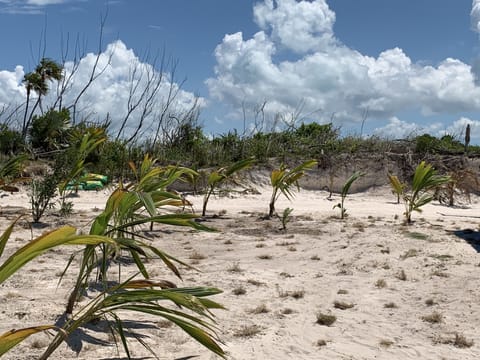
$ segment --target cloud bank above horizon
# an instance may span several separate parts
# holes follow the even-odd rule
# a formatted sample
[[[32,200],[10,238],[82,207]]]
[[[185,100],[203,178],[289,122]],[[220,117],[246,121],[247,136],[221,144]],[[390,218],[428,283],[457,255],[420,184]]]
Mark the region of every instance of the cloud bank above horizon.
[[[226,35],[215,50],[215,77],[205,81],[213,99],[231,104],[233,110],[267,101],[267,109],[271,112],[292,112],[302,103],[306,113],[319,110],[327,120],[333,113],[340,124],[353,124],[361,122],[366,111],[373,119],[390,119],[388,124],[374,132],[390,135],[393,128],[397,129],[397,136],[407,135],[413,130],[412,125],[395,117],[399,113],[405,111],[419,111],[424,117],[444,113],[454,114],[480,110],[480,91],[472,66],[454,58],[447,58],[435,66],[414,63],[404,51],[397,47],[385,50],[376,57],[369,56],[350,48],[335,36],[334,29],[336,14],[330,9],[326,0],[265,0],[254,5],[254,19],[260,30],[248,39],[244,39],[242,32]],[[474,0],[471,13],[472,29],[480,33],[480,0]],[[457,129],[459,124],[467,120],[463,117],[450,126],[438,126],[430,127],[443,132],[448,128]],[[475,129],[474,136],[480,139],[480,129]],[[293,58],[285,54],[294,54]],[[416,126],[418,132],[422,127]]]

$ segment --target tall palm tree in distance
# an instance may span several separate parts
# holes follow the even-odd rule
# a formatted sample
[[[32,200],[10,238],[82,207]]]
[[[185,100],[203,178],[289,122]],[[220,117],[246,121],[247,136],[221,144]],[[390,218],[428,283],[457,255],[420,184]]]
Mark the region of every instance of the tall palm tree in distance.
[[[47,94],[49,89],[48,82],[61,80],[63,76],[63,66],[48,58],[42,58],[40,62],[35,69],[35,71],[28,73],[24,76],[23,82],[26,88],[26,103],[22,129],[22,137],[25,139],[29,125],[31,122],[32,117],[37,107],[39,106],[42,113],[43,113],[41,98]],[[34,106],[29,115],[28,112],[30,99],[32,90],[36,93],[38,97]]]

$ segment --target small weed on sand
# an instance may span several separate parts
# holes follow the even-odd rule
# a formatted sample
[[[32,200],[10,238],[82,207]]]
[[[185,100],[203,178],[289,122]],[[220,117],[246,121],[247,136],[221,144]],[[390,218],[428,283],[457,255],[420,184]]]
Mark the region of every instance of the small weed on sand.
[[[326,314],[319,312],[316,316],[316,323],[320,325],[326,326],[330,326],[337,320],[336,316],[330,314]]]
[[[316,344],[318,347],[322,347],[327,345],[327,342],[325,340],[321,339],[317,341]]]
[[[401,260],[404,260],[411,257],[415,257],[418,256],[419,251],[415,249],[409,249],[402,255],[400,257]]]
[[[284,242],[280,242],[276,243],[276,246],[289,246],[298,244],[298,242],[296,241],[292,242],[286,241],[282,241]]]
[[[348,294],[348,290],[343,289],[339,289],[337,292],[337,294],[341,294],[343,295]]]
[[[255,286],[260,286],[265,285],[265,283],[252,279],[248,279],[247,282],[248,283]]]
[[[254,314],[264,314],[269,312],[271,311],[267,308],[266,304],[261,304],[255,308],[248,311],[249,313]]]
[[[472,340],[468,340],[464,335],[457,333],[456,332],[454,337],[437,337],[433,339],[434,344],[443,344],[452,345],[458,348],[468,348],[474,345],[474,341]]]
[[[297,290],[289,291],[285,291],[277,287],[278,296],[281,298],[291,297],[295,299],[300,299],[304,297],[305,291],[303,290]]]
[[[431,275],[434,276],[446,278],[450,277],[449,276],[449,274],[440,270],[436,270],[432,272]]]
[[[334,307],[338,309],[343,310],[349,309],[354,307],[354,304],[341,301],[334,301]]]
[[[384,303],[384,308],[391,309],[398,308],[398,306],[393,302],[389,302],[385,304]]]
[[[418,232],[406,232],[405,235],[410,238],[420,240],[428,240],[429,236],[426,234]]]
[[[440,260],[445,261],[455,258],[451,255],[447,254],[433,254],[429,256],[431,257]]]
[[[238,329],[232,334],[236,337],[242,337],[246,338],[255,336],[261,332],[261,328],[257,325],[245,325]]]
[[[456,333],[455,336],[453,343],[454,346],[460,348],[468,348],[472,346],[473,346],[474,342],[473,340],[469,340],[463,335]]]
[[[421,319],[426,322],[434,324],[435,323],[439,323],[443,321],[443,315],[437,312],[433,312],[432,314],[423,316],[422,317]]]
[[[261,254],[263,255],[260,255],[256,258],[263,260],[271,260],[273,257],[271,255],[265,254]]]
[[[387,282],[383,279],[378,279],[375,283],[375,287],[379,288],[383,288],[387,287]]]
[[[402,281],[406,281],[407,279],[407,277],[405,271],[402,269],[394,276],[398,279]]]
[[[238,286],[232,290],[232,293],[237,296],[246,294],[246,289],[242,286]]]
[[[319,256],[318,255],[314,255],[309,259],[316,261],[317,261],[321,260]]]
[[[227,270],[228,272],[235,273],[240,273],[244,271],[244,270],[240,268],[239,263],[235,263],[231,265]]]
[[[386,339],[382,339],[382,341],[381,339],[379,343],[380,345],[381,346],[387,348],[393,345],[394,343],[393,341]]]
[[[429,298],[430,299],[425,300],[425,305],[430,306],[432,306],[437,305],[437,301],[436,303],[433,299]]]
[[[259,243],[254,246],[257,248],[264,248],[266,245],[263,243]]]

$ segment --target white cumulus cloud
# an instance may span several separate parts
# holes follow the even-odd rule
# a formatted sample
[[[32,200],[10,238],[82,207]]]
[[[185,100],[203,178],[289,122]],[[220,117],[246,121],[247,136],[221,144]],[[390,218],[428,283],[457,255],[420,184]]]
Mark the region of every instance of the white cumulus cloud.
[[[329,7],[326,0],[265,0],[254,6],[254,17],[261,30],[246,40],[241,32],[226,35],[216,48],[214,54],[216,59],[215,76],[206,81],[211,97],[237,108],[243,105],[252,106],[264,101],[269,102],[271,112],[295,109],[302,102],[305,112],[322,109],[325,118],[335,113],[335,119],[342,124],[361,121],[364,113],[368,110],[369,117],[379,119],[391,118],[401,111],[420,111],[425,115],[480,110],[480,87],[476,85],[476,79],[471,66],[453,58],[448,58],[433,66],[416,63],[400,48],[387,49],[375,57],[366,55],[348,47],[335,37],[333,29],[335,14]],[[473,3],[472,14],[480,13],[480,0]],[[284,51],[289,51],[291,56],[282,58]]]
[[[27,0],[26,4],[31,5],[42,6],[54,4],[60,4],[65,2],[65,0]]]
[[[328,5],[323,1],[310,1],[284,0],[282,1],[266,0],[262,3],[259,3],[254,6],[254,17],[256,22],[262,30],[267,30],[271,29],[272,38],[288,48],[297,52],[303,52],[319,50],[334,40],[333,31],[333,26],[335,22],[335,13],[329,9]]]
[[[442,124],[438,122],[432,123],[425,127],[413,122],[409,122],[401,120],[396,116],[390,118],[388,122],[385,126],[374,129],[373,134],[390,139],[403,139],[410,138],[421,135],[426,133],[434,135],[440,134],[440,129],[442,129]]]
[[[473,31],[480,33],[480,0],[473,0],[472,3],[472,7],[470,16],[471,20],[471,26]]]

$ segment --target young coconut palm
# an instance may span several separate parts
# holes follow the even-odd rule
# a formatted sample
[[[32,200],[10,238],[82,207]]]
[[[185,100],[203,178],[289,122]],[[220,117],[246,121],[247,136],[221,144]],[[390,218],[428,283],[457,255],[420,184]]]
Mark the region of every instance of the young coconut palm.
[[[202,230],[211,230],[193,221],[196,215],[185,214],[159,213],[159,208],[165,206],[181,206],[185,201],[178,195],[165,191],[167,186],[185,174],[192,173],[186,169],[177,169],[172,167],[161,169],[153,166],[155,161],[146,156],[138,172],[136,181],[114,191],[106,203],[105,210],[96,217],[92,224],[88,235],[76,236],[77,229],[70,227],[60,229],[47,236],[46,240],[41,237],[35,244],[45,244],[45,249],[62,244],[85,244],[76,283],[67,303],[64,323],[58,326],[46,325],[30,328],[10,331],[0,336],[0,355],[34,333],[51,329],[58,329],[57,334],[41,358],[46,359],[77,329],[93,319],[104,319],[109,326],[114,337],[120,340],[129,359],[130,353],[121,317],[130,312],[148,314],[165,318],[181,328],[207,348],[221,356],[225,355],[219,345],[210,309],[223,308],[220,304],[205,298],[222,292],[215,288],[204,287],[178,288],[172,282],[163,280],[156,281],[151,280],[144,259],[154,257],[159,259],[181,279],[180,273],[175,264],[188,265],[150,244],[148,239],[139,234],[137,227],[151,222],[179,226],[187,226]],[[109,265],[121,251],[129,252],[143,279],[137,280],[132,278],[122,282],[120,270],[116,284],[113,286],[108,274]],[[34,257],[42,253],[43,249],[32,245],[31,251],[17,252],[0,267],[0,283]],[[89,293],[88,288],[92,280],[100,284],[101,292],[90,303],[75,312],[75,306],[78,302],[79,294]],[[13,228],[12,224],[0,239],[0,248],[2,252]],[[188,309],[198,317],[169,306],[161,305],[164,301],[171,302],[175,306]],[[141,344],[154,353],[140,337],[135,337]],[[73,261],[75,253],[68,262],[65,273]],[[98,274],[97,279],[91,279],[94,272]]]
[[[272,193],[269,205],[269,219],[275,214],[275,204],[281,193],[290,201],[294,195],[294,186],[299,190],[298,180],[305,175],[305,171],[314,167],[318,162],[314,160],[309,160],[290,170],[287,168],[285,164],[281,164],[280,168],[272,171],[271,176]]]
[[[43,325],[8,331],[0,336],[0,357],[29,336],[36,333],[53,329],[57,330],[57,334],[40,359],[46,359],[77,329],[95,319],[104,319],[109,326],[114,336],[120,339],[128,358],[131,358],[124,330],[124,324],[120,317],[132,312],[162,317],[177,325],[210,350],[224,358],[225,354],[216,341],[215,327],[210,323],[214,322],[210,309],[220,309],[224,307],[204,297],[221,293],[219,289],[203,287],[176,288],[175,284],[168,281],[134,280],[130,278],[120,284],[108,287],[86,305],[74,314],[66,318],[65,323],[54,325]],[[78,229],[70,226],[66,226],[40,236],[30,242],[10,256],[0,267],[0,285],[30,261],[51,249],[63,245],[83,245],[95,247],[101,245],[120,246],[115,240],[107,236],[97,235],[78,235]],[[16,223],[20,217],[6,229],[0,237],[0,257]],[[159,304],[162,300],[173,303],[177,308]],[[178,309],[186,308],[199,316],[194,316]],[[138,341],[155,355],[148,345],[138,337]]]
[[[397,204],[401,203],[400,202],[400,198],[404,195],[404,192],[406,188],[406,184],[402,183],[398,178],[396,175],[388,174],[387,175],[388,177],[392,188],[392,192],[397,196]]]
[[[202,216],[205,216],[208,202],[210,197],[217,188],[222,184],[232,179],[233,175],[240,171],[245,169],[249,167],[254,163],[255,159],[253,158],[249,158],[247,159],[241,160],[225,168],[221,168],[214,171],[209,175],[207,183],[207,189],[204,196],[202,212]]]
[[[106,236],[114,240],[117,246],[113,247],[107,244],[98,246],[88,246],[84,249],[81,270],[77,278],[77,282],[67,304],[66,314],[71,314],[79,295],[86,287],[93,271],[98,270],[98,279],[105,285],[108,280],[108,270],[111,263],[121,251],[125,251],[131,255],[133,261],[144,278],[149,279],[149,273],[145,266],[143,258],[156,257],[160,258],[170,270],[180,277],[180,273],[173,262],[188,266],[179,260],[150,245],[147,239],[139,234],[138,227],[143,225],[155,223],[178,226],[185,226],[200,230],[211,230],[194,221],[197,216],[192,214],[180,214],[167,212],[163,207],[185,207],[186,201],[180,195],[167,191],[166,187],[187,174],[192,175],[195,171],[185,168],[170,167],[166,168],[154,167],[155,160],[146,155],[139,169],[132,162],[130,165],[136,177],[135,181],[125,186],[120,185],[110,196],[103,212],[98,215],[93,222],[90,229],[90,234]]]
[[[342,189],[341,196],[341,202],[334,206],[333,208],[340,208],[341,214],[341,219],[344,219],[345,216],[347,211],[345,207],[344,208],[344,203],[345,199],[348,194],[350,188],[354,181],[355,181],[359,178],[365,174],[360,172],[356,172],[350,176],[345,183]]]
[[[395,185],[398,190],[402,189],[402,195],[405,205],[405,215],[407,223],[411,225],[412,221],[411,218],[413,211],[421,212],[422,211],[421,207],[427,204],[433,200],[433,195],[428,192],[452,180],[449,178],[451,177],[438,175],[436,170],[432,166],[423,161],[416,167],[413,179],[411,189],[408,193],[404,190],[406,186],[400,183],[397,178],[392,176],[390,181],[394,180]]]

